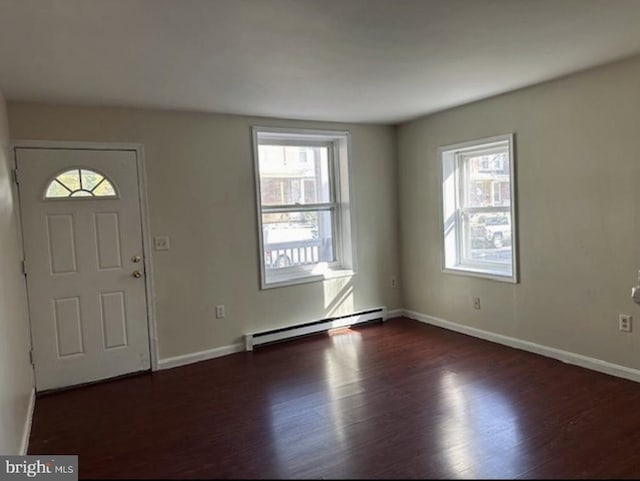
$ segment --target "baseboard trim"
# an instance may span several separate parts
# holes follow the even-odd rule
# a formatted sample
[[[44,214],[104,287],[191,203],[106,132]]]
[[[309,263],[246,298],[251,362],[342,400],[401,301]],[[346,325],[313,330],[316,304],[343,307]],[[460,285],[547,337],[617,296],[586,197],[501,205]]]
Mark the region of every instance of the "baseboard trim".
[[[239,343],[206,350],[168,358],[160,359],[158,363],[158,369],[161,370],[182,366],[198,362],[212,359],[244,351],[244,344]]]
[[[388,310],[387,310],[385,314],[385,320],[403,316],[405,311],[401,308],[398,309]]]
[[[635,369],[559,349],[483,330],[413,311],[404,309],[404,316],[417,321],[436,326],[486,340],[558,360],[570,364],[633,381],[640,382],[640,370]]]
[[[32,388],[30,395],[24,426],[22,440],[21,442],[20,455],[27,455],[32,423],[35,406],[35,388]]]
[[[633,381],[640,382],[640,370],[631,368],[575,353],[476,328],[406,309],[395,309],[386,311],[385,320],[403,316],[417,321],[475,337],[558,360],[570,364]],[[169,369],[245,351],[244,343],[238,343],[207,350],[158,360],[158,370]],[[25,425],[25,433],[23,437],[23,450],[26,452],[35,402],[35,391],[32,391],[28,416]]]

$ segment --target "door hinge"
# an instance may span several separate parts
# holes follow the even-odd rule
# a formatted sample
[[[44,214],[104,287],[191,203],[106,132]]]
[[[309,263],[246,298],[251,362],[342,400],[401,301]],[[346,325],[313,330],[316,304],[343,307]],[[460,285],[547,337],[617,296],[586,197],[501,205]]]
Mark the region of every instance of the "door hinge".
[[[26,260],[22,260],[22,271],[23,275],[27,276],[27,264]]]
[[[31,365],[35,365],[34,363],[33,350],[30,350],[29,353],[29,357],[30,363]]]
[[[12,170],[13,180],[15,184],[19,184],[19,177],[18,170],[19,169],[15,168]]]

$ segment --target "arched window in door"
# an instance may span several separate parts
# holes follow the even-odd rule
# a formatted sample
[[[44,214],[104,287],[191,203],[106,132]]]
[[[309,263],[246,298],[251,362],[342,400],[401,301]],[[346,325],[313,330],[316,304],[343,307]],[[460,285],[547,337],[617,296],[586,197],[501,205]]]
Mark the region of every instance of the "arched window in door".
[[[47,186],[44,197],[46,199],[76,198],[81,199],[104,198],[113,198],[117,197],[117,193],[114,184],[104,175],[92,170],[80,168],[75,168],[61,173],[51,180]]]

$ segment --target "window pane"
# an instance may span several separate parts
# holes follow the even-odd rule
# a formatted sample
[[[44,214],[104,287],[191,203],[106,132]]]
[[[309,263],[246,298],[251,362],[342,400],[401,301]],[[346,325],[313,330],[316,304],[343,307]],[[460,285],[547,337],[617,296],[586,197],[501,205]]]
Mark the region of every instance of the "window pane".
[[[481,207],[510,206],[510,176],[508,156],[508,151],[484,155],[472,155],[462,157],[464,163],[462,185],[464,193],[463,199],[464,207]]]
[[[511,214],[507,212],[481,212],[463,216],[464,257],[467,261],[480,262],[488,262],[506,264],[510,264],[512,259],[511,230]]]
[[[93,171],[83,169],[81,172],[82,188],[86,190],[90,191],[105,177]]]
[[[64,187],[58,182],[54,180],[50,184],[45,194],[45,198],[62,198],[70,196],[70,191]]]
[[[79,169],[75,169],[63,173],[58,176],[57,180],[66,186],[69,190],[74,191],[81,189],[80,180]]]
[[[259,161],[261,200],[264,206],[327,203],[331,202],[329,175],[329,149],[325,147],[315,147],[272,145],[259,145],[258,153]]]
[[[330,210],[309,212],[269,213],[262,214],[265,268],[270,269],[277,269],[294,266],[313,264],[321,262],[333,262],[335,258],[333,244],[333,216]]]
[[[100,197],[111,196],[115,196],[116,194],[112,184],[107,180],[105,179],[97,185],[92,192],[94,196]]]

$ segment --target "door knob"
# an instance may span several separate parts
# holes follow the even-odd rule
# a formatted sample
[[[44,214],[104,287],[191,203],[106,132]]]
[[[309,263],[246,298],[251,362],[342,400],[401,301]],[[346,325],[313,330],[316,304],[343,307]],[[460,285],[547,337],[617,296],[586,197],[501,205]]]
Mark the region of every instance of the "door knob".
[[[138,278],[142,277],[142,272],[138,270],[134,270],[136,271],[133,271],[133,277]]]
[[[135,263],[137,263],[141,261],[141,257],[136,255],[134,256],[132,256],[131,261]]]

